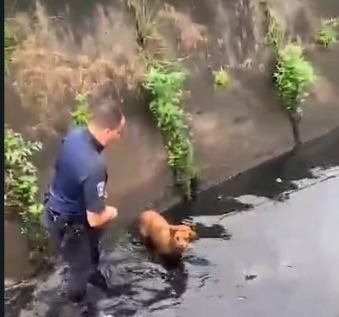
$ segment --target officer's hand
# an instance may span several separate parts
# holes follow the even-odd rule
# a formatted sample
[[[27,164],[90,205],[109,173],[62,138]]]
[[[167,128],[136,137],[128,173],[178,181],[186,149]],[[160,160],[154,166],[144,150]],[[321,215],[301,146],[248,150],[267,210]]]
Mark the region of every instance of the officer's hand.
[[[107,206],[107,207],[109,211],[110,217],[110,221],[115,220],[113,219],[117,218],[118,214],[118,212],[116,208],[112,206]]]
[[[91,228],[92,227],[101,227],[109,223],[113,220],[118,216],[118,213],[116,208],[112,206],[105,206],[105,209],[100,213],[95,212],[87,211],[87,220]]]
[[[107,200],[108,196],[108,194],[106,190],[105,190],[103,198],[105,200]]]

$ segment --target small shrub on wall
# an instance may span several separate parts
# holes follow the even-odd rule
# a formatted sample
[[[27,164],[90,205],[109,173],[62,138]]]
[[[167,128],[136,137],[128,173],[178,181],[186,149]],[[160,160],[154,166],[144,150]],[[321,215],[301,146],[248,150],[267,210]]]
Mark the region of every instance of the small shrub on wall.
[[[225,88],[229,86],[230,82],[230,77],[228,72],[222,68],[220,70],[216,71],[213,72],[214,80],[214,86],[216,87]]]
[[[32,162],[32,157],[42,149],[42,144],[38,142],[34,142],[26,140],[18,133],[14,132],[12,129],[5,127],[4,149],[5,177],[5,184],[4,205],[6,211],[18,216],[20,220],[22,233],[27,236],[31,250],[42,249],[46,246],[46,235],[44,230],[41,225],[40,220],[43,208],[42,204],[37,201],[38,187],[37,169]]]
[[[315,37],[316,42],[320,45],[326,48],[328,48],[333,45],[337,43],[338,39],[339,18],[334,18],[330,19],[324,20],[321,22],[321,26],[318,31]]]
[[[78,94],[75,99],[76,103],[76,107],[75,111],[71,112],[71,116],[73,124],[77,126],[82,127],[86,126],[90,118],[90,106],[88,96],[88,94]]]
[[[186,197],[190,198],[192,194],[192,190],[191,181],[195,178],[196,173],[193,161],[193,143],[190,132],[187,115],[180,104],[182,99],[184,85],[186,77],[184,71],[173,71],[161,65],[157,65],[151,67],[148,73],[144,84],[145,88],[151,92],[154,98],[150,105],[150,109],[166,141],[166,147],[168,158],[168,163],[174,172],[178,184],[183,190]]]
[[[311,63],[304,59],[302,46],[291,44],[286,46],[278,52],[278,58],[276,66],[276,70],[274,76],[276,80],[276,84],[282,98],[286,110],[291,113],[298,112],[300,107],[305,100],[316,81],[316,75]]]
[[[274,76],[276,84],[283,102],[284,107],[288,113],[291,120],[294,135],[296,143],[300,143],[298,127],[302,114],[302,105],[315,84],[317,77],[311,63],[304,58],[303,49],[301,46],[294,44],[289,44],[278,51],[278,56]]]

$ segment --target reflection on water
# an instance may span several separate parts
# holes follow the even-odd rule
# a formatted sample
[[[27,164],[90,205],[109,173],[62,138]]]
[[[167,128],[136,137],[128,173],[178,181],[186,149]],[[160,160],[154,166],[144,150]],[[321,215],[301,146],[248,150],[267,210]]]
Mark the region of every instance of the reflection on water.
[[[196,226],[200,238],[178,266],[167,268],[150,260],[149,255],[135,237],[134,229],[119,241],[117,245],[103,254],[102,270],[116,292],[108,298],[95,289],[89,289],[89,297],[96,305],[96,316],[161,316],[211,316],[220,317],[220,311],[216,311],[215,307],[232,312],[232,316],[250,316],[261,311],[261,316],[322,316],[323,311],[331,313],[339,310],[337,295],[339,291],[339,251],[335,244],[329,242],[338,239],[339,215],[336,210],[339,203],[337,192],[339,184],[339,129],[328,137],[305,145],[300,151],[283,156],[239,176],[226,183],[200,194],[198,201],[188,209],[186,205],[175,206],[164,214],[175,222],[184,220]],[[63,288],[62,277],[65,272],[61,269],[36,288],[34,299],[25,309],[21,310],[20,316],[80,316],[80,311],[62,299]],[[181,210],[190,210],[190,215],[184,215]],[[282,193],[288,194],[285,200],[280,199]],[[323,290],[319,295],[316,284]],[[306,299],[312,302],[305,306]]]

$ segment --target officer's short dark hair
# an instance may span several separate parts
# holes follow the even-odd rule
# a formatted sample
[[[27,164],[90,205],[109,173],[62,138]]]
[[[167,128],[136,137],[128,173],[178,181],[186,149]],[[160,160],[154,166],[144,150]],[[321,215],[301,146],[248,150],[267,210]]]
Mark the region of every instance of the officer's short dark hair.
[[[118,103],[113,98],[107,97],[106,98],[96,99],[92,100],[91,105],[91,120],[96,124],[103,128],[116,129],[120,126],[123,116],[120,108]]]

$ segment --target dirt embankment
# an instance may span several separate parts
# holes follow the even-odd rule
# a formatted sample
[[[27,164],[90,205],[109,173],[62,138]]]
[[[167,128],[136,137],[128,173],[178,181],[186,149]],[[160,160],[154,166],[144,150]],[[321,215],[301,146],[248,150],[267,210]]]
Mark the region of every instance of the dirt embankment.
[[[34,23],[25,15],[20,15],[18,19],[30,38],[22,51],[14,56],[14,86],[9,83],[6,89],[5,119],[14,129],[30,134],[32,125],[39,124],[33,131],[45,141],[45,149],[38,161],[42,188],[46,185],[51,174],[61,135],[66,131],[68,111],[73,105],[72,98],[76,92],[96,89],[100,86],[114,83],[123,100],[128,122],[126,132],[120,143],[107,150],[106,155],[110,178],[109,191],[110,203],[119,206],[122,224],[132,220],[142,207],[152,204],[164,209],[175,200],[171,188],[172,181],[167,165],[163,141],[147,110],[147,104],[138,94],[138,82],[144,73],[145,65],[136,34],[135,20],[126,5],[114,1],[103,5],[86,5],[82,12],[70,5],[70,11],[58,15],[55,22],[48,18],[50,14],[43,5],[38,7]],[[172,1],[165,5],[147,7],[149,16],[143,15],[145,32],[149,32],[148,50],[167,57],[183,57],[190,74],[187,86],[189,94],[183,106],[191,114],[196,154],[202,188],[210,186],[254,165],[293,147],[291,127],[272,83],[271,53],[264,45],[265,35],[264,18],[258,1],[229,1],[225,0]],[[291,37],[299,38],[305,43],[307,54],[321,77],[306,105],[301,128],[303,142],[325,133],[339,125],[338,87],[339,83],[339,46],[334,46],[327,50],[320,49],[312,44],[312,37],[321,18],[339,15],[339,4],[329,0],[319,3],[315,0],[290,0],[273,9],[288,26]],[[222,67],[227,70],[231,79],[230,86],[225,89],[214,89],[212,72]],[[61,9],[47,3],[52,11]],[[160,28],[165,20],[169,27]]]

